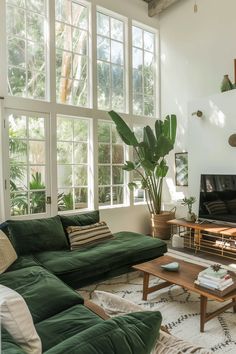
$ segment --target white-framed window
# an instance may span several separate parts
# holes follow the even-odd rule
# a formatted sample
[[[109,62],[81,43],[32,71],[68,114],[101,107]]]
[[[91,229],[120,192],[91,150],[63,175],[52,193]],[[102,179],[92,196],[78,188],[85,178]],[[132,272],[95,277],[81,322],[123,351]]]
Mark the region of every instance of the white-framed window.
[[[69,212],[74,213],[78,211],[130,205],[129,191],[126,186],[129,176],[122,168],[124,161],[132,159],[129,155],[131,149],[126,150],[116,132],[115,127],[105,111],[113,109],[121,114],[131,128],[136,124],[149,124],[150,117],[156,114],[155,100],[156,94],[156,44],[157,36],[154,29],[147,27],[149,19],[143,14],[145,24],[134,22],[135,12],[126,11],[126,7],[115,13],[116,6],[111,1],[105,9],[103,0],[2,0],[0,4],[0,97],[0,109],[2,113],[0,119],[0,170],[3,176],[0,182],[0,192],[4,197],[4,205],[0,210],[0,218],[29,218],[49,216]],[[142,51],[142,68],[133,63],[132,53],[134,49]],[[135,42],[131,32],[135,27],[142,31],[142,46]],[[63,136],[63,125],[71,124],[70,131],[71,136]],[[83,136],[75,134],[77,124],[83,126]],[[141,91],[137,72],[142,74],[149,72],[142,81]],[[35,151],[40,145],[42,150],[37,157]],[[18,169],[19,175],[14,175],[14,164]],[[37,129],[41,136],[31,136]],[[150,39],[154,33],[154,49]],[[18,145],[19,150],[14,152],[14,146]],[[135,201],[140,202],[139,194]],[[62,145],[70,146],[67,150]],[[136,104],[142,101],[141,106]],[[133,103],[136,105],[132,111]]]
[[[92,196],[91,171],[91,159],[90,146],[91,136],[89,119],[57,115],[57,169],[58,201],[58,211],[71,211],[81,209],[88,209],[92,207],[91,194]]]
[[[97,9],[97,55],[97,103],[98,109],[107,110],[113,109],[119,112],[126,112],[127,101],[126,68],[127,67],[126,62],[126,33],[127,19],[116,14],[99,7]]]
[[[157,62],[156,52],[157,32],[133,21],[132,30],[132,75],[133,81],[132,85],[133,101],[133,114],[142,116],[155,117],[157,108],[156,103],[157,70],[156,60]]]
[[[9,198],[7,202],[9,204],[10,216],[17,216],[37,214],[45,215],[49,214],[50,207],[47,203],[47,196],[50,196],[49,157],[49,140],[48,136],[49,122],[49,117],[44,114],[40,114],[33,112],[9,111],[7,123],[8,131],[8,153],[9,189]]]
[[[55,25],[56,67],[56,95],[58,103],[69,104],[84,107],[90,107],[90,94],[91,88],[89,84],[90,80],[90,68],[89,61],[91,60],[90,49],[90,7],[88,2],[73,0],[55,0],[55,17],[56,21]]]
[[[125,172],[122,168],[125,160],[125,147],[119,136],[113,123],[106,121],[99,120],[98,125],[98,192],[99,206],[102,207],[108,206],[123,205],[127,204],[126,181],[126,176]]]
[[[7,47],[8,77],[8,91],[9,95],[36,99],[45,100],[48,98],[47,87],[47,62],[48,58],[47,47],[47,0],[29,1],[23,1],[8,0],[6,3],[6,23]]]

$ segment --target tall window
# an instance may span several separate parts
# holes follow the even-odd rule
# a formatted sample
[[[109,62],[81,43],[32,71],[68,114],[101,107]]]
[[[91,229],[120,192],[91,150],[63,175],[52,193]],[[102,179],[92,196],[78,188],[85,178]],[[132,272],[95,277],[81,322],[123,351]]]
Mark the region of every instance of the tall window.
[[[46,151],[46,118],[32,115],[10,114],[9,117],[9,152],[10,174],[10,207],[12,216],[16,215],[37,214],[46,212],[46,184],[47,186],[46,165],[47,160]]]
[[[90,198],[89,191],[89,123],[88,119],[65,117],[58,116],[57,121],[57,152],[58,174],[58,210],[62,211],[80,209],[84,209],[89,207],[89,200]]]
[[[89,107],[89,61],[89,14],[88,5],[75,0],[55,0],[56,14],[56,80],[57,102],[59,103],[77,105],[75,106]]]
[[[133,24],[132,29],[132,57],[133,79],[133,114],[153,117],[155,114],[155,87],[156,83],[155,70],[155,34],[140,27]]]
[[[6,19],[7,27],[8,68],[8,91],[10,95],[32,98],[44,100],[47,96],[46,87],[46,78],[47,74],[46,65],[46,58],[47,54],[46,49],[46,22],[47,18],[46,7],[47,0],[27,1],[23,1],[7,0],[7,15]]]
[[[125,204],[126,200],[125,199],[125,175],[122,166],[124,163],[124,146],[116,131],[115,125],[109,122],[99,121],[98,128],[98,172],[99,186],[98,190],[99,198],[99,205],[101,206],[118,205]]]
[[[133,182],[135,182],[138,187],[139,188],[134,189],[134,204],[144,203],[145,201],[145,193],[141,183],[141,177],[138,171],[133,171]],[[141,142],[143,139],[143,127],[135,125],[133,129],[134,129],[134,132],[139,142]],[[135,150],[133,150],[133,160],[134,162],[138,160]],[[143,168],[141,167],[140,166],[139,170],[142,174],[143,172]]]
[[[97,100],[98,108],[106,110],[113,109],[124,113],[126,109],[126,98],[125,75],[125,24],[123,20],[108,15],[100,10],[97,13]]]

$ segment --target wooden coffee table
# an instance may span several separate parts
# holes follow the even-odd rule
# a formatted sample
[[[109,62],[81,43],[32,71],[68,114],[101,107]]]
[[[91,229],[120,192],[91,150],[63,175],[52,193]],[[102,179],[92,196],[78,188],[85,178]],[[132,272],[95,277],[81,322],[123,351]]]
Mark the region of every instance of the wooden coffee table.
[[[234,312],[236,312],[236,290],[234,290],[228,294],[222,297],[216,295],[195,287],[194,282],[198,275],[205,267],[188,262],[168,256],[163,256],[156,259],[140,264],[133,266],[134,269],[144,272],[143,283],[143,300],[147,300],[147,296],[151,293],[174,284],[182,287],[192,292],[198,293],[200,296],[200,331],[204,333],[204,326],[206,322],[217,316],[231,307],[233,307]],[[232,300],[224,306],[211,313],[207,313],[207,304],[208,298],[220,302],[224,302],[228,300]],[[161,266],[162,265],[170,263],[171,262],[178,262],[180,266],[179,272],[170,272],[162,269]],[[149,287],[149,276],[152,275],[166,281],[162,283],[155,286]]]

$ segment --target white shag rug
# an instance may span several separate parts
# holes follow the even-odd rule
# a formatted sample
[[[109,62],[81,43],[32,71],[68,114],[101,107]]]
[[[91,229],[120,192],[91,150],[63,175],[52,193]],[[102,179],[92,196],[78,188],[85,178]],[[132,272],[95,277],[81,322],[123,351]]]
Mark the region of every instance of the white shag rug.
[[[146,310],[158,310],[162,313],[163,319],[162,325],[165,325],[171,334],[198,346],[199,345],[208,349],[215,353],[220,354],[224,353],[231,354],[236,354],[236,313],[234,313],[232,308],[228,310],[224,313],[206,323],[204,333],[200,333],[200,303],[198,295],[187,291],[178,286],[174,285],[168,288],[163,289],[148,295],[148,301],[142,301],[142,288],[143,280],[141,272],[131,273],[106,281],[79,289],[80,294],[86,299],[92,299],[94,290],[99,290],[112,293],[140,305]],[[170,255],[193,262],[193,263],[205,265],[207,266],[213,262],[204,261],[196,257],[185,256],[180,252],[172,252],[167,253]],[[208,311],[213,311],[223,305],[214,301],[208,301]],[[155,277],[150,277],[150,285],[158,284],[161,281]]]

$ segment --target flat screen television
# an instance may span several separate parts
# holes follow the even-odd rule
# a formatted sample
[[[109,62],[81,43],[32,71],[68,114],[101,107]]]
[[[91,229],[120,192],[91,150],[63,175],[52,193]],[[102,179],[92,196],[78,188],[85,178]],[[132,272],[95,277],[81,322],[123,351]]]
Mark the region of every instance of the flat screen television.
[[[236,175],[205,174],[201,174],[200,190],[199,207],[198,218],[201,220],[206,220],[215,222],[220,223],[225,223],[236,224]]]

